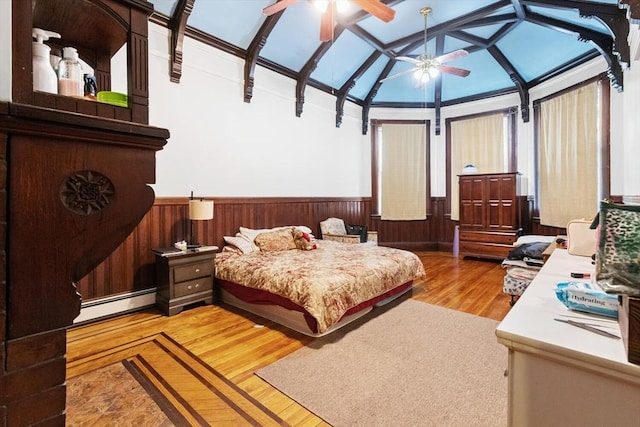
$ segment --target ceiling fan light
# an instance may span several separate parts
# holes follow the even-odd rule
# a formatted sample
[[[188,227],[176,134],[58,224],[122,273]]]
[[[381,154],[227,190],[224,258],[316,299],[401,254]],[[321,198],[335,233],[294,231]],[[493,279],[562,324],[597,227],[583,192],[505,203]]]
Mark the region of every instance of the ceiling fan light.
[[[336,8],[338,13],[344,13],[348,11],[351,5],[351,3],[347,0],[335,0]]]
[[[428,75],[429,74],[431,78],[436,78],[440,73],[438,69],[434,67],[430,67],[428,71]]]
[[[429,81],[430,79],[430,73],[426,72],[424,72],[421,77],[420,80],[422,83],[425,83]]]
[[[421,69],[417,69],[413,74],[414,78],[418,80],[421,80],[424,73],[425,72]]]
[[[323,13],[325,12],[328,6],[329,2],[329,0],[314,0],[313,3],[314,7],[318,10]]]

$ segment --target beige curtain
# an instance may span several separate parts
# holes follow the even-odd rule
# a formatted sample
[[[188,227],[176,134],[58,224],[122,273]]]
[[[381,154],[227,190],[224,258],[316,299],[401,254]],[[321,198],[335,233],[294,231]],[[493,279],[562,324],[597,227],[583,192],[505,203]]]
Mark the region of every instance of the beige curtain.
[[[598,84],[595,82],[570,92],[540,103],[539,142],[538,146],[539,162],[539,201],[540,223],[548,226],[565,227],[570,220],[580,218],[592,218],[597,211],[598,195]]]
[[[381,220],[426,220],[426,178],[427,174],[426,155],[426,126],[422,124],[382,124],[382,145],[381,149],[382,161],[381,186]]]
[[[478,173],[496,173],[507,172],[504,123],[504,113],[451,121],[451,178],[451,220],[459,220],[459,195],[458,176],[465,165],[472,164],[478,169]]]

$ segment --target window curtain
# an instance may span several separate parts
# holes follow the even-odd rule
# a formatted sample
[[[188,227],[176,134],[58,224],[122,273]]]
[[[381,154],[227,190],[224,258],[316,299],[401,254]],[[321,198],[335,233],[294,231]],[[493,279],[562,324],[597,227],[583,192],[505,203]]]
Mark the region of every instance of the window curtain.
[[[504,113],[490,115],[452,121],[450,126],[451,132],[450,140],[451,148],[451,220],[459,220],[459,190],[458,177],[464,166],[471,164],[477,167],[479,173],[497,173],[506,172],[506,156],[504,123]]]
[[[540,224],[564,228],[571,219],[592,218],[596,214],[598,202],[598,83],[594,82],[570,92],[540,103],[540,114],[538,151],[539,167],[538,173],[539,181],[539,202]]]
[[[426,157],[426,126],[422,124],[382,124],[382,142],[381,146],[382,160],[381,183],[381,220],[426,220],[426,176],[427,172]]]

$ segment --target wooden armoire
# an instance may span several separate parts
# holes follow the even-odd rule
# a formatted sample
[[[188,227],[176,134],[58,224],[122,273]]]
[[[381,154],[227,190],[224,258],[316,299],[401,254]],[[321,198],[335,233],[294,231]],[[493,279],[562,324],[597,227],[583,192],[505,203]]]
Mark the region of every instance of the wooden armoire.
[[[522,196],[520,174],[516,172],[506,173],[482,174],[459,175],[459,253],[461,257],[468,256],[484,258],[501,259],[507,256],[518,236],[522,234],[525,221],[526,196]]]

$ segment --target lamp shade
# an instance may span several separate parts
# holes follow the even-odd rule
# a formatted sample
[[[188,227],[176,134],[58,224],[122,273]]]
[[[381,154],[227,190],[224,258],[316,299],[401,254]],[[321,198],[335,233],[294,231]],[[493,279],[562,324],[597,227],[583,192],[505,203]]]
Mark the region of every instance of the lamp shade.
[[[214,202],[207,200],[189,200],[189,220],[209,220],[213,218],[213,214]]]

